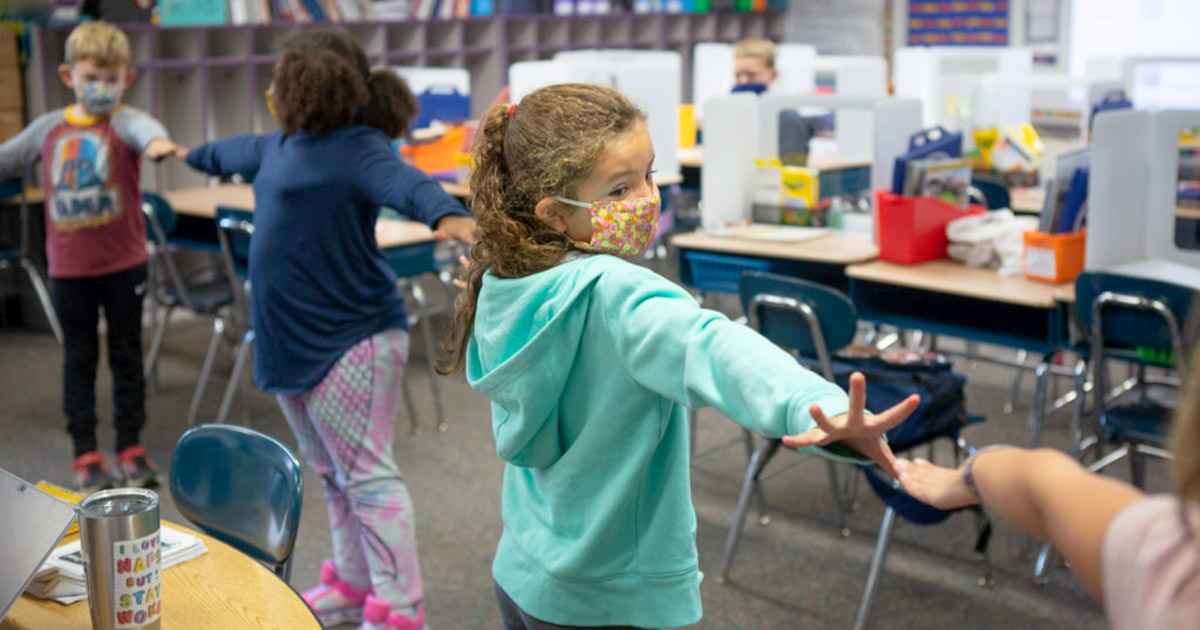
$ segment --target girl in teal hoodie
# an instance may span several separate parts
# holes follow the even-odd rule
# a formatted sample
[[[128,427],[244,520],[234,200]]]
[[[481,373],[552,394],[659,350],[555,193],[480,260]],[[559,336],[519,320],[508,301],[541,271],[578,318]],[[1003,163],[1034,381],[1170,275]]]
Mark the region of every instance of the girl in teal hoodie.
[[[711,405],[754,432],[833,457],[821,447],[838,441],[894,472],[895,461],[881,436],[916,408],[916,397],[883,414],[867,417],[863,410],[863,378],[854,376],[850,396],[813,373],[752,330],[698,306],[688,293],[660,276],[622,259],[643,253],[655,236],[660,199],[651,177],[654,156],[643,114],[615,89],[569,83],[544,88],[525,97],[518,106],[495,105],[485,117],[475,140],[470,206],[479,226],[452,334],[453,369],[465,368],[470,385],[490,399],[498,455],[506,461],[502,502],[504,528],[493,565],[496,594],[507,630],[577,627],[673,627],[694,624],[701,616],[694,513],[690,498],[687,409]]]

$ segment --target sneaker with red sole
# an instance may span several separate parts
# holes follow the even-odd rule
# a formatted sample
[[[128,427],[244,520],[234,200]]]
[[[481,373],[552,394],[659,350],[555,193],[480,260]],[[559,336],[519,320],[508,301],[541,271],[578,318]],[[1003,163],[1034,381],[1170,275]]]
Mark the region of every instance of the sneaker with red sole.
[[[71,477],[74,487],[85,494],[112,488],[118,486],[118,479],[109,473],[102,457],[96,450],[79,455],[74,459],[71,470]]]
[[[371,591],[370,587],[361,589],[339,579],[333,559],[326,559],[321,566],[319,585],[302,593],[302,597],[317,617],[323,628],[349,623],[358,623],[363,620],[365,601]],[[341,604],[348,599],[348,605]]]
[[[367,595],[365,604],[363,624],[359,626],[358,630],[428,630],[425,620],[425,615],[422,606],[417,605],[415,617],[411,617],[391,612],[391,607],[387,602],[377,599],[373,596]]]
[[[124,478],[125,485],[130,487],[149,488],[157,487],[159,483],[158,474],[148,457],[144,448],[138,444],[121,450],[117,455],[117,465]]]

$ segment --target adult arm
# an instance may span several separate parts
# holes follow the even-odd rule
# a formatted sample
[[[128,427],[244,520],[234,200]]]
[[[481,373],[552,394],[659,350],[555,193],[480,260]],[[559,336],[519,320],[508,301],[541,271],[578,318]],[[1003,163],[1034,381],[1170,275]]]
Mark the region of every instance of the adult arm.
[[[976,499],[967,488],[962,471],[936,466],[924,460],[899,461],[901,484],[917,499],[943,509],[951,509],[981,502],[1002,519],[1024,533],[1053,542],[1079,579],[1098,600],[1103,601],[1101,566],[1101,553],[1105,534],[1114,517],[1124,508],[1143,496],[1139,490],[1119,480],[1087,472],[1080,464],[1064,453],[1050,449],[1027,450],[1011,448],[981,452],[969,464],[980,496]]]

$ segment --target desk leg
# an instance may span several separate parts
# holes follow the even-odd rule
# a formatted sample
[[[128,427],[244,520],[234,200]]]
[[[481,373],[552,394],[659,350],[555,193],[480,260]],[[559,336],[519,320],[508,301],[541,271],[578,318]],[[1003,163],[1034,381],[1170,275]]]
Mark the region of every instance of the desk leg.
[[[38,270],[28,258],[21,257],[20,264],[27,274],[34,288],[52,330],[60,345],[64,342],[63,332],[48,290]]]
[[[436,371],[436,349],[433,338],[431,315],[427,307],[427,301],[423,290],[415,280],[408,283],[408,287],[417,306],[418,316],[417,324],[420,328],[426,355],[426,364],[429,374],[434,407],[438,431],[445,432],[448,428],[442,406],[439,377]]]

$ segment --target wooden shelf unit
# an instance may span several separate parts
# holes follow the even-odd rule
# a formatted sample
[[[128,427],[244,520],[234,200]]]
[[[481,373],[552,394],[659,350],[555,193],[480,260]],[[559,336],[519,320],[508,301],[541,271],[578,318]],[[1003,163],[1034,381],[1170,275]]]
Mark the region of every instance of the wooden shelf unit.
[[[512,62],[552,58],[559,50],[625,48],[675,50],[683,56],[684,101],[691,99],[692,51],[696,42],[733,41],[754,35],[782,40],[784,21],[779,10],[759,13],[619,14],[593,16],[501,15],[454,20],[352,22],[331,24],[353,33],[363,45],[372,64],[466,68],[471,74],[474,115],[479,115],[507,81],[507,69]],[[188,146],[245,133],[266,133],[276,128],[264,102],[274,63],[285,37],[298,30],[329,23],[267,23],[164,28],[146,24],[121,24],[132,43],[132,65],[140,74],[125,96],[125,102],[151,113],[164,123],[176,142]],[[75,99],[58,79],[56,72],[71,25],[33,27],[30,58],[25,73],[28,111],[41,113],[70,104]],[[161,165],[145,163],[142,182],[147,189],[168,190],[205,185],[206,177],[171,159]]]

